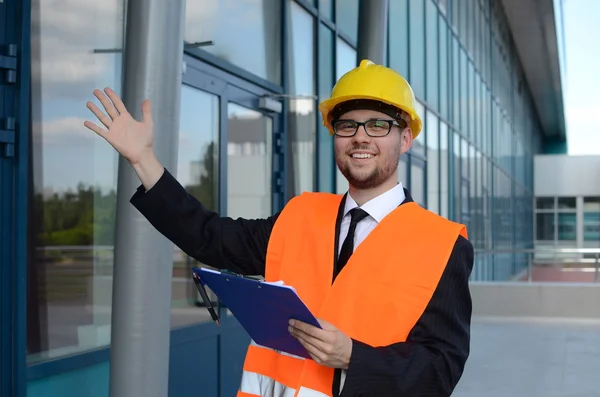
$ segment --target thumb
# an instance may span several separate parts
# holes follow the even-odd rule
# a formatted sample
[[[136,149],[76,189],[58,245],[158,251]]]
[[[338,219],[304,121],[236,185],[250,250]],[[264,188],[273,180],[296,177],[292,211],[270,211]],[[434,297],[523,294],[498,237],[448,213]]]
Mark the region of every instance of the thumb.
[[[142,106],[142,114],[143,122],[146,123],[153,123],[151,109],[151,104],[150,100],[147,99],[143,101]]]

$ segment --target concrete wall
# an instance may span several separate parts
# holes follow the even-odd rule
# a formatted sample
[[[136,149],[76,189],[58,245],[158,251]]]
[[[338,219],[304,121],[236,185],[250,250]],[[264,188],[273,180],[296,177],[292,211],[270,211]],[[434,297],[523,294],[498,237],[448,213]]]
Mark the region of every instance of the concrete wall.
[[[472,282],[470,286],[473,303],[473,316],[538,317],[587,318],[600,319],[600,283],[594,284],[584,284],[572,283],[568,284],[550,283],[484,283]]]
[[[558,197],[563,196],[600,196],[600,156],[580,156],[558,155],[536,155],[534,159],[534,194],[536,197],[549,196],[554,196]]]

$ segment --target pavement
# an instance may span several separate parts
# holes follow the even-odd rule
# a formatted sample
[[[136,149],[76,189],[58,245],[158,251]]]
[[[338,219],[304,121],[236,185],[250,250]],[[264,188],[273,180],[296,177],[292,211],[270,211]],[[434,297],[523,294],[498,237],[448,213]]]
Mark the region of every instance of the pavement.
[[[600,397],[600,320],[545,318],[481,318],[473,318],[471,354],[460,382],[452,396],[458,397]]]

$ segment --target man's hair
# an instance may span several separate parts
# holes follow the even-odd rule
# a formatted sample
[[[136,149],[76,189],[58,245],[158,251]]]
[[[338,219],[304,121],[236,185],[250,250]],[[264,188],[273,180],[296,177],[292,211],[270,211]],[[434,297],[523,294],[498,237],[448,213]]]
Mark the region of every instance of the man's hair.
[[[357,100],[352,100],[341,103],[334,107],[330,114],[330,121],[338,119],[342,115],[347,112],[358,109],[373,110],[386,114],[397,121],[403,129],[408,126],[411,119],[409,114],[403,110],[383,102],[375,100],[363,99],[359,99]]]

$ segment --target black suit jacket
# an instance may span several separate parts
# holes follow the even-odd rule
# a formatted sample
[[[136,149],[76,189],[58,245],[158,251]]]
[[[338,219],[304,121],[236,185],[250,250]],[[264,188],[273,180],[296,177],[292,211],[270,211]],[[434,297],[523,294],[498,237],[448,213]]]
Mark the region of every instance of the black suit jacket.
[[[470,349],[470,326],[472,307],[468,282],[474,261],[473,248],[469,241],[459,235],[444,272],[428,306],[408,336],[407,341],[384,347],[372,347],[358,341],[353,341],[352,355],[341,397],[391,396],[398,397],[442,397],[451,395],[462,374]],[[146,192],[141,185],[130,201],[142,213],[155,228],[190,256],[205,264],[218,268],[228,269],[243,274],[264,275],[267,246],[272,228],[279,214],[263,219],[234,219],[220,216],[216,213],[207,209],[191,195],[166,171],[153,188]],[[339,227],[344,201],[342,202],[336,228],[336,249],[339,239]],[[406,202],[412,201],[409,192],[405,190]],[[332,384],[335,397],[338,389]],[[337,260],[337,248],[332,259]]]

